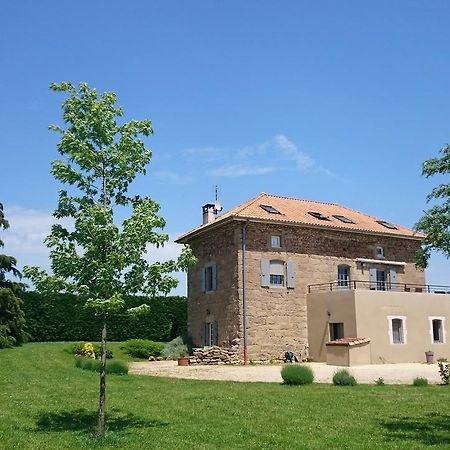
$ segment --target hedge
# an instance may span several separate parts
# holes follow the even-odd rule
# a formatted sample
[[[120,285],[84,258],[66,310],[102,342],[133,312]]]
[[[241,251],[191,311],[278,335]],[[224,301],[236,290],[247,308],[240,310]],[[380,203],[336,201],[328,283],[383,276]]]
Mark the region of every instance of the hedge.
[[[26,320],[26,329],[30,336],[30,341],[40,342],[51,341],[100,341],[101,327],[100,319],[83,307],[84,301],[76,296],[68,294],[59,294],[44,296],[35,292],[24,292],[23,297],[23,309]],[[156,341],[169,341],[178,336],[187,334],[187,298],[181,296],[149,298],[140,296],[126,298],[126,304],[128,308],[137,306],[143,303],[149,303],[151,310],[148,315],[141,317],[134,317],[124,314],[119,316],[111,317],[108,322],[108,341],[124,341],[130,339],[148,339]]]

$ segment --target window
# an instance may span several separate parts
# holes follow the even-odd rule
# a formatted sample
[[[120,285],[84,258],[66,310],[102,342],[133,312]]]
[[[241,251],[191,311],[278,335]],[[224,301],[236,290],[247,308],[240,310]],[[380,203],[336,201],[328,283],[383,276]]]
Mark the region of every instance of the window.
[[[216,321],[212,322],[204,322],[203,325],[203,331],[202,342],[204,346],[217,346],[218,344],[218,323],[219,322]]]
[[[217,268],[216,264],[212,263],[204,266],[201,272],[201,280],[202,292],[208,292],[217,290]]]
[[[389,330],[389,336],[391,344],[406,344],[406,317],[402,316],[388,316]]]
[[[382,220],[377,220],[376,222],[381,225],[385,227],[385,228],[392,229],[396,229],[398,228],[394,225],[386,221]]]
[[[347,287],[349,286],[350,278],[350,267],[346,265],[339,265],[338,268],[338,286],[343,287]]]
[[[386,270],[376,269],[376,281],[377,285],[376,289],[379,290],[386,290]]]
[[[277,209],[270,205],[260,205],[261,208],[267,212],[273,214],[282,214]]]
[[[284,286],[285,282],[285,266],[284,262],[272,260],[271,262],[270,260],[270,277],[269,282],[271,286]]]
[[[330,323],[329,326],[330,341],[334,341],[335,340],[344,338],[344,323]]]
[[[280,248],[281,246],[281,236],[277,235],[272,235],[271,238],[271,247],[274,248]]]
[[[281,260],[275,260],[261,259],[261,272],[260,274],[262,287],[280,287],[295,288],[295,272],[294,263],[291,261],[285,262]]]
[[[344,223],[350,224],[354,224],[355,222],[351,219],[345,216],[341,215],[334,215],[331,217],[333,217]]]
[[[308,214],[320,220],[325,220],[329,221],[330,219],[326,216],[319,212],[313,211],[308,211]]]
[[[429,317],[430,323],[430,328],[431,342],[434,344],[445,343],[446,339],[445,338],[445,330],[444,325],[445,317]]]
[[[384,251],[384,247],[380,246],[377,246],[376,249],[376,257],[380,259],[384,259],[385,255]]]

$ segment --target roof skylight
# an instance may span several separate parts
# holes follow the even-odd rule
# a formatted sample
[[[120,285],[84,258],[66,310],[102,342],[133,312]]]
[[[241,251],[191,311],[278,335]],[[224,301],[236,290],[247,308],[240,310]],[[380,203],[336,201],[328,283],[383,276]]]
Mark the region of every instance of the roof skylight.
[[[398,228],[394,225],[386,221],[382,220],[377,220],[376,222],[385,227],[389,229],[396,229]]]
[[[273,214],[281,214],[281,212],[277,210],[277,209],[270,205],[260,205],[261,208],[267,212]]]
[[[308,211],[308,215],[309,214],[314,217],[320,220],[331,220],[328,217],[319,212],[313,211]]]
[[[344,223],[350,224],[354,224],[355,222],[351,219],[345,216],[341,215],[333,215],[333,217]]]

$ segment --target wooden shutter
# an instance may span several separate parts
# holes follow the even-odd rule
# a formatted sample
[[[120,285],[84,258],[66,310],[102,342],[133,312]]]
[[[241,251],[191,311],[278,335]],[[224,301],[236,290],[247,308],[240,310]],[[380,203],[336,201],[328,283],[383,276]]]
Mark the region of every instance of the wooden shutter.
[[[397,273],[395,268],[390,268],[389,271],[389,289],[396,290],[397,288],[397,284],[396,286],[397,280]]]
[[[212,332],[213,336],[212,337],[212,341],[213,345],[218,345],[218,322],[214,320],[212,328]]]
[[[202,267],[200,271],[201,281],[201,292],[206,292],[206,288],[205,271],[205,267]]]
[[[377,289],[377,269],[374,267],[369,269],[370,285],[370,289],[375,290]]]
[[[295,267],[293,262],[292,261],[288,261],[287,264],[287,287],[290,288],[295,288]]]
[[[215,263],[212,267],[212,287],[211,285],[212,290],[217,290],[217,266]]]
[[[262,259],[261,262],[261,275],[260,273],[261,281],[261,286],[265,287],[269,287],[270,283],[270,261],[266,259]]]

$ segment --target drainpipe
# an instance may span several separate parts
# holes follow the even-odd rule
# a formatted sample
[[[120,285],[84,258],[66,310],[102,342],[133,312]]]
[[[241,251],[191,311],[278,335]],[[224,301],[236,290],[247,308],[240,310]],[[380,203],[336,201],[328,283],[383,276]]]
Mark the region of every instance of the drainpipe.
[[[245,261],[246,251],[246,243],[247,221],[242,228],[241,241],[242,239],[242,298],[243,314],[242,318],[243,326],[243,342],[244,350],[243,348],[244,356],[244,365],[248,365],[248,353],[247,346],[248,342],[247,331],[247,311],[246,288],[246,274],[245,267],[246,259]]]

